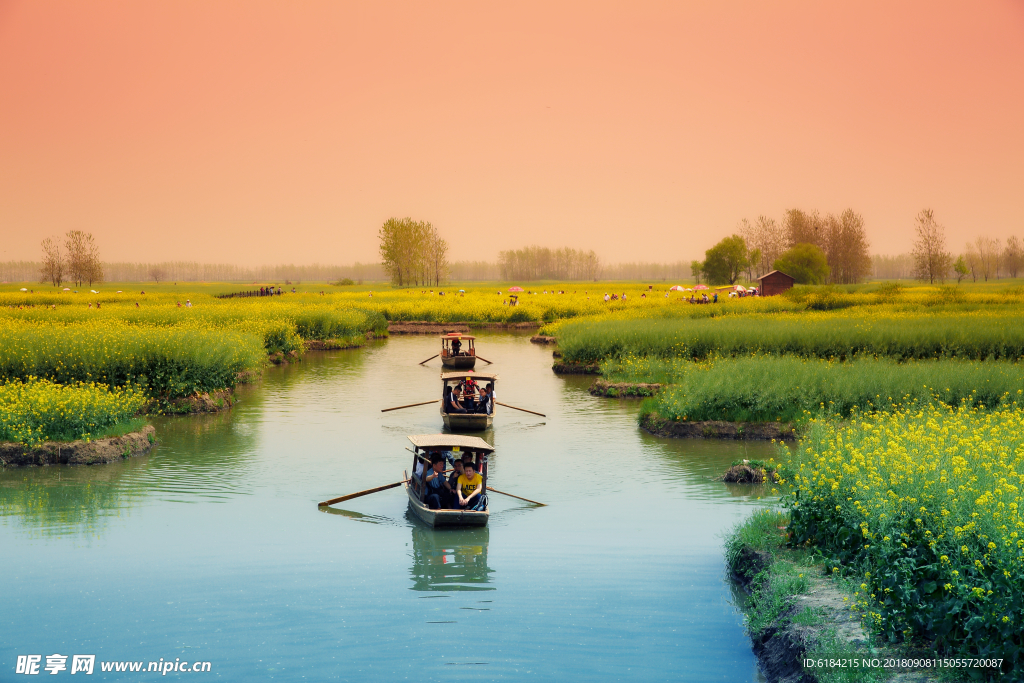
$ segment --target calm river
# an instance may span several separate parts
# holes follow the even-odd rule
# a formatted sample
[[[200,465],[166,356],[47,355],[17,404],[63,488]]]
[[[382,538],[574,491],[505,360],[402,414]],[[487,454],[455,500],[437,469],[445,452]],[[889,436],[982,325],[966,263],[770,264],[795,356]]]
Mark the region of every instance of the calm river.
[[[361,350],[314,353],[298,364],[268,370],[261,385],[242,389],[242,402],[223,415],[155,420],[160,444],[149,455],[122,463],[85,467],[12,468],[0,472],[0,554],[4,574],[0,634],[0,680],[13,680],[17,655],[68,655],[66,677],[74,654],[95,654],[97,679],[150,680],[158,674],[101,673],[102,661],[209,661],[211,673],[167,673],[195,680],[487,681],[758,680],[754,658],[724,572],[721,534],[756,506],[758,491],[711,481],[739,457],[766,457],[770,444],[657,439],[636,428],[637,403],[589,396],[590,378],[563,378],[552,374],[550,348],[531,345],[526,336],[482,335],[477,346],[498,374],[497,400],[548,414],[544,419],[498,406],[494,429],[482,435],[495,445],[489,484],[550,505],[539,509],[493,493],[489,529],[432,531],[410,519],[401,487],[318,511],[317,501],[399,480],[411,462],[406,435],[442,431],[437,404],[386,413],[380,408],[433,399],[440,393],[439,361],[416,365],[438,351],[436,338],[396,337]]]

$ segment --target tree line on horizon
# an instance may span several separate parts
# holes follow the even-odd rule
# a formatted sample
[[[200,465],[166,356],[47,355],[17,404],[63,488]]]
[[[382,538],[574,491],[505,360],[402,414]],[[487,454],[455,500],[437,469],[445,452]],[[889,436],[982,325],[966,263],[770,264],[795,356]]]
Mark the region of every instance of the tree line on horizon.
[[[531,246],[499,252],[499,261],[447,261],[447,244],[430,223],[391,218],[381,228],[382,258],[386,250],[391,262],[346,265],[277,265],[252,267],[179,261],[154,263],[101,262],[94,236],[82,231],[69,231],[63,239],[50,237],[42,240],[42,261],[0,261],[0,282],[48,281],[54,286],[69,283],[168,281],[196,282],[201,281],[392,281],[402,286],[455,281],[572,280],[682,280],[688,276],[714,284],[733,283],[744,274],[751,281],[775,268],[798,276],[798,281],[852,284],[870,277],[877,279],[965,280],[981,281],[1024,275],[1024,241],[1013,235],[1004,242],[982,235],[967,243],[963,252],[955,255],[945,247],[945,231],[929,208],[916,215],[914,251],[906,254],[869,256],[862,216],[849,209],[837,215],[792,209],[780,221],[761,215],[753,222],[743,219],[735,233],[708,250],[703,261],[666,263],[646,262],[603,264],[593,250]]]

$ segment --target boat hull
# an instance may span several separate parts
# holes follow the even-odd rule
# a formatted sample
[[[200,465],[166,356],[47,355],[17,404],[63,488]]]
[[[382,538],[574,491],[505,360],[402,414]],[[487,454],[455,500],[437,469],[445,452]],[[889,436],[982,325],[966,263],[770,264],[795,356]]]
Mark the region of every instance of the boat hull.
[[[456,370],[466,370],[475,368],[476,356],[451,356],[449,357],[442,357],[442,363],[443,367],[450,368]]]
[[[489,511],[434,510],[431,509],[418,500],[407,483],[405,487],[407,493],[409,510],[422,522],[433,528],[450,527],[482,527],[487,525],[489,517]]]
[[[442,413],[444,426],[453,431],[480,431],[485,430],[491,427],[493,423],[493,415],[470,413]]]

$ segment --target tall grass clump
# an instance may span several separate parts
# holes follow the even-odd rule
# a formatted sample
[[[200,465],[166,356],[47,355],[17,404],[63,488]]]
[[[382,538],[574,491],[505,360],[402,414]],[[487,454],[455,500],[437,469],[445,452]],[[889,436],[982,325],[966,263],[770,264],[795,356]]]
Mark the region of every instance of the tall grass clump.
[[[12,380],[0,384],[0,441],[18,442],[30,447],[46,441],[70,441],[90,438],[105,430],[128,420],[140,410],[148,399],[145,392],[133,386],[112,389],[104,385],[93,383],[56,384],[47,380],[30,377],[26,381]]]
[[[255,335],[237,331],[194,326],[156,327],[108,322],[102,324],[50,325],[0,324],[0,380],[45,378],[58,383],[97,382],[114,386],[138,385],[155,397],[173,398],[235,386],[239,373],[261,369],[266,360],[262,340]]]
[[[843,363],[794,357],[755,356],[740,358],[725,358],[699,364],[685,361],[660,364],[671,369],[671,377],[678,382],[642,404],[641,416],[654,412],[669,420],[780,421],[804,421],[821,413],[848,417],[854,412],[902,405],[940,403],[995,407],[1018,396],[1024,381],[1024,364],[955,360],[896,362],[890,359],[861,358]]]
[[[852,421],[817,421],[789,457],[793,491],[788,497],[791,544],[815,548],[825,555],[831,571],[853,577],[860,587],[854,608],[888,641],[918,641],[937,653],[1003,659],[1003,672],[1013,671],[1018,681],[1024,668],[1024,506],[1024,412],[1015,401],[987,411],[970,405],[912,404],[892,411],[859,413]]]
[[[749,318],[727,317],[708,319],[583,320],[567,322],[560,327],[558,338],[559,348],[567,362],[592,363],[628,355],[701,359],[716,355],[785,354],[809,357],[844,359],[861,355],[878,355],[901,360],[930,358],[1017,359],[1024,356],[1024,316],[985,316],[981,315],[896,317],[805,314],[801,316]]]

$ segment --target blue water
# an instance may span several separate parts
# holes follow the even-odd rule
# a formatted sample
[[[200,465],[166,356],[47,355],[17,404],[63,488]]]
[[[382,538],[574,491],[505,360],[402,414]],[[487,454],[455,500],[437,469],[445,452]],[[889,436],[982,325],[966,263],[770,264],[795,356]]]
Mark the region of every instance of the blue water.
[[[432,399],[439,393],[438,364],[416,365],[437,350],[435,337],[397,337],[361,350],[309,354],[302,363],[268,370],[261,384],[243,389],[239,405],[222,415],[155,419],[160,443],[149,455],[120,463],[88,467],[13,468],[0,472],[0,555],[4,574],[0,634],[0,680],[14,680],[17,655],[68,654],[68,677],[73,654],[95,654],[97,679],[148,680],[159,674],[102,673],[100,661],[210,661],[210,673],[168,673],[166,677],[234,681],[689,680],[758,681],[754,657],[724,571],[721,535],[757,505],[758,490],[713,481],[735,458],[767,456],[770,444],[659,439],[637,430],[635,402],[593,398],[586,391],[590,378],[561,378],[550,372],[550,350],[513,335],[483,335],[477,345],[500,375],[497,400],[548,414],[546,419],[498,407],[494,428],[484,435],[497,449],[490,468],[490,485],[550,504],[540,509],[492,493],[490,526],[486,529],[433,531],[410,519],[401,487],[319,511],[319,500],[399,480],[412,461],[405,435],[442,431],[436,404],[381,414],[380,408]]]

